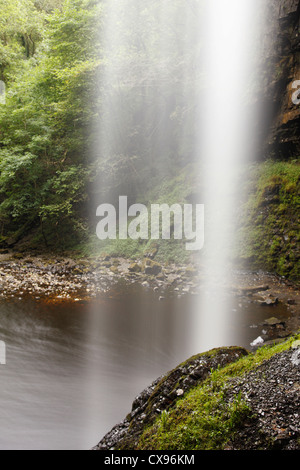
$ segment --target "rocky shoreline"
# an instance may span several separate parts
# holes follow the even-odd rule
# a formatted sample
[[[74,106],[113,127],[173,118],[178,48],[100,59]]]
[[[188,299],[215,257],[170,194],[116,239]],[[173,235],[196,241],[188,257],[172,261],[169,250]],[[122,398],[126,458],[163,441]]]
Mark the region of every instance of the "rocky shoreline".
[[[121,281],[128,283],[137,283],[146,288],[150,288],[159,292],[172,288],[177,295],[191,292],[196,293],[200,278],[195,268],[191,266],[180,266],[172,265],[164,266],[150,259],[132,261],[127,259],[107,256],[99,258],[76,259],[69,257],[56,257],[45,255],[25,255],[17,253],[0,254],[0,298],[21,298],[25,295],[29,295],[38,300],[43,298],[53,302],[58,301],[74,301],[89,300],[107,292],[112,286]]]
[[[85,302],[106,294],[112,287],[120,282],[130,284],[136,283],[146,289],[151,289],[156,292],[159,300],[164,300],[164,295],[172,295],[178,297],[189,294],[194,295],[200,294],[203,287],[203,273],[193,265],[180,266],[173,264],[163,265],[151,259],[132,260],[107,256],[96,258],[55,257],[47,254],[35,255],[9,252],[0,254],[0,299],[21,299],[29,296],[37,301],[58,302]],[[266,326],[275,328],[279,338],[287,336],[286,332],[297,331],[300,327],[300,294],[298,285],[284,278],[264,272],[233,271],[231,284],[227,286],[229,293],[238,299],[263,306],[274,306],[274,323]],[[276,308],[284,306],[290,314],[284,329],[281,322],[276,323]]]
[[[204,277],[203,273],[193,265],[179,266],[174,264],[163,265],[151,259],[132,260],[107,256],[96,258],[53,257],[53,255],[44,254],[38,255],[14,253],[1,253],[0,258],[0,298],[6,301],[21,300],[29,297],[37,302],[56,303],[74,302],[85,303],[102,296],[109,295],[115,286],[123,285],[123,289],[132,284],[138,284],[141,288],[153,290],[158,300],[163,301],[167,297],[179,298],[188,295],[201,295]],[[253,349],[265,344],[281,341],[300,329],[300,297],[298,285],[284,278],[263,272],[233,271],[231,278],[231,284],[226,286],[229,295],[236,299],[239,306],[253,304],[269,308],[264,323],[260,325],[262,331],[251,345]],[[286,312],[282,321],[282,311]],[[259,324],[252,327],[257,329]]]

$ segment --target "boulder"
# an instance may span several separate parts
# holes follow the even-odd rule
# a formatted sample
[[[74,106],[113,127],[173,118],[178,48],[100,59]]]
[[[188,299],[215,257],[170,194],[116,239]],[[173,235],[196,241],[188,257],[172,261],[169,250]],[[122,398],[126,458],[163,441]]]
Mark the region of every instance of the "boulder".
[[[133,449],[145,427],[152,423],[160,413],[175,406],[177,400],[184,396],[191,388],[202,382],[210,375],[212,371],[231,363],[235,362],[249,353],[244,348],[238,347],[230,347],[226,348],[219,348],[192,357],[164,376],[157,379],[139,395],[135,399],[132,405],[132,409],[123,422],[115,426],[100,442],[93,450],[110,450]]]
[[[275,317],[272,317],[265,320],[263,324],[267,326],[272,326],[283,325],[286,323],[282,321]]]
[[[162,272],[162,266],[158,263],[150,259],[146,259],[144,263],[144,272],[145,274],[156,275]]]
[[[128,271],[132,273],[137,273],[141,272],[142,268],[141,267],[138,263],[135,262],[133,263],[128,267]]]

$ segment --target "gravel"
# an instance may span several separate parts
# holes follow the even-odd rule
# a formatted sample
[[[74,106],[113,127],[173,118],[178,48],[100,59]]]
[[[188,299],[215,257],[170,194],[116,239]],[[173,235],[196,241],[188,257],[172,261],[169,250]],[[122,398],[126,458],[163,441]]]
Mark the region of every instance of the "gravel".
[[[227,398],[230,402],[239,395],[247,402],[252,412],[251,418],[242,424],[240,431],[230,447],[235,450],[300,450],[300,347],[277,354],[254,370],[241,378],[233,380],[227,392]]]

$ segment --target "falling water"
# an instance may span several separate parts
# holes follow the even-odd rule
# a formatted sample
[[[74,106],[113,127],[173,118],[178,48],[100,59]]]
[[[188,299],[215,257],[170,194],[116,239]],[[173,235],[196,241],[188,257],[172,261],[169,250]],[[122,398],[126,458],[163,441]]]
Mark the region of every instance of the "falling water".
[[[129,0],[103,0],[103,14],[101,62],[99,73],[100,123],[97,132],[99,137],[95,146],[95,193],[94,208],[103,203],[112,203],[116,207],[119,196],[126,195],[130,202],[140,202],[147,189],[158,180],[174,178],[174,169],[189,162],[195,165],[199,175],[201,200],[196,202],[205,204],[205,247],[201,253],[199,264],[204,280],[200,297],[194,304],[194,314],[190,323],[187,312],[182,312],[181,320],[186,316],[185,354],[195,354],[213,347],[233,344],[230,332],[232,307],[228,287],[231,283],[232,251],[235,241],[235,214],[241,189],[236,182],[241,165],[248,163],[256,153],[253,127],[259,108],[247,110],[247,102],[258,73],[254,48],[259,38],[258,7],[265,0],[196,0],[192,2],[167,0],[154,0],[148,3]],[[120,371],[120,384],[128,383],[137,393],[150,382],[136,372],[147,368],[147,363],[134,367],[143,357],[144,351],[127,366],[125,378]],[[90,384],[87,395],[87,404],[91,417],[95,411],[89,408],[99,390],[110,390],[110,384],[90,367],[86,382]],[[105,328],[105,321],[109,322],[112,330],[119,327],[102,302],[101,315],[91,314],[90,330],[91,335]],[[153,327],[157,335],[149,340],[149,358],[161,362],[159,354],[155,357],[154,345],[161,332],[155,323],[158,319],[155,311],[146,316],[147,332]],[[172,343],[176,322],[174,314],[167,326],[165,341]],[[146,329],[137,317],[134,330],[136,337]],[[148,311],[142,296],[135,299],[142,313]],[[112,352],[108,347],[111,363],[119,364],[118,351]],[[163,322],[164,310],[162,306],[159,318]],[[128,366],[133,370],[128,378]],[[123,392],[116,390],[116,396]]]
[[[96,179],[95,204],[111,202],[116,205],[119,196],[125,194],[131,202],[144,192],[142,172],[152,167],[153,176],[172,176],[172,158],[191,160],[191,154],[198,163],[202,200],[197,202],[205,204],[205,245],[200,261],[205,282],[200,300],[195,307],[199,312],[199,319],[190,335],[195,352],[214,346],[231,344],[230,330],[232,305],[227,289],[231,282],[232,257],[236,227],[234,217],[243,188],[237,184],[240,167],[249,162],[257,152],[253,124],[259,115],[259,104],[247,108],[253,86],[259,79],[257,54],[262,24],[262,6],[266,0],[204,0],[192,2],[152,1],[147,6],[137,1],[111,0],[103,3],[103,17],[101,63],[99,78],[99,92],[101,99],[99,138],[96,147],[96,158],[99,162],[100,176]],[[181,115],[181,126],[172,126],[172,119],[176,120]],[[190,155],[180,154],[180,146],[189,151]],[[169,93],[170,86],[176,90],[176,97]],[[150,181],[144,179],[145,189]]]
[[[251,89],[251,83],[257,79],[257,58],[254,53],[254,47],[257,43],[258,33],[258,2],[254,0],[208,0],[205,6],[205,41],[204,52],[205,92],[201,102],[201,110],[198,147],[200,160],[205,163],[201,166],[206,212],[205,245],[202,261],[204,269],[204,287],[199,306],[200,313],[196,341],[202,350],[231,344],[232,307],[228,288],[232,282],[231,278],[233,250],[236,240],[235,235],[236,227],[234,218],[243,188],[239,186],[238,175],[243,165],[251,161],[257,150],[252,132],[254,119],[258,117],[259,108],[249,111],[246,105]]]
[[[199,323],[193,330],[195,352],[206,347],[230,343],[231,303],[226,289],[231,282],[231,260],[235,239],[235,226],[234,217],[243,188],[238,186],[238,174],[242,165],[251,161],[257,151],[253,122],[258,118],[259,104],[247,108],[247,103],[251,98],[252,87],[258,80],[258,59],[257,54],[262,24],[262,6],[266,0],[204,0],[192,2],[152,1],[146,6],[137,1],[113,0],[103,3],[103,27],[101,33],[103,46],[99,79],[101,100],[101,122],[96,150],[101,171],[96,183],[96,204],[111,202],[116,205],[119,196],[126,194],[129,200],[136,202],[138,195],[143,197],[143,173],[152,171],[154,182],[156,176],[172,177],[172,160],[176,154],[177,161],[191,159],[192,153],[198,164],[202,200],[197,202],[205,204],[205,247],[200,259],[205,282],[200,302],[196,307],[199,311]],[[172,120],[176,120],[181,115],[181,126],[172,125]],[[180,147],[190,151],[190,155],[180,154]],[[169,93],[170,86],[177,92],[175,97]],[[150,178],[144,180],[146,188]]]

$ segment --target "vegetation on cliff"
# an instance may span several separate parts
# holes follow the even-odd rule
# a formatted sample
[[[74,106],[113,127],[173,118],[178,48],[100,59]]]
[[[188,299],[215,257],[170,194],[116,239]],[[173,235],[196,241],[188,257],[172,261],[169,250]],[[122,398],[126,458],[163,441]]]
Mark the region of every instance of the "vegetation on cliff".
[[[297,424],[297,404],[299,397],[294,401],[297,395],[297,385],[299,377],[299,369],[298,360],[299,352],[296,348],[298,335],[283,344],[268,348],[261,348],[254,354],[250,354],[223,368],[213,371],[210,376],[204,383],[193,389],[183,398],[178,401],[175,408],[161,415],[152,427],[144,430],[138,445],[138,449],[174,449],[191,450],[256,449],[279,449],[284,447],[300,449],[300,430]],[[272,400],[268,408],[266,402],[274,393],[274,383],[279,379],[278,387],[283,389],[280,394],[282,398],[277,397],[278,402]],[[265,384],[260,389],[261,396],[257,396],[256,387],[256,381],[260,381]],[[289,395],[284,396],[283,390],[287,391]],[[293,365],[293,353],[296,361]],[[285,411],[290,407],[289,412]],[[272,383],[268,382],[272,378]]]
[[[236,255],[239,262],[253,269],[261,269],[294,279],[300,279],[300,234],[299,229],[300,207],[300,160],[282,161],[275,161],[269,160],[262,163],[255,163],[248,171],[246,185],[247,200],[240,208],[240,214],[238,242],[236,249]]]
[[[144,392],[134,402],[132,411],[123,423],[112,430],[97,446],[95,450],[104,450],[109,448],[129,450],[263,450],[300,449],[299,406],[299,334],[280,344],[261,348],[254,353],[244,354],[234,348],[217,349],[188,360]],[[172,402],[171,395],[166,394],[170,377],[178,378],[172,385],[177,393]],[[145,415],[150,408],[153,415],[152,423],[135,414],[138,406]],[[237,357],[222,364],[222,358],[238,352]],[[192,376],[194,382],[189,390],[182,385]],[[153,408],[158,391],[160,395],[160,403]],[[206,373],[201,369],[211,363],[211,369]],[[165,399],[167,406],[163,405]]]

